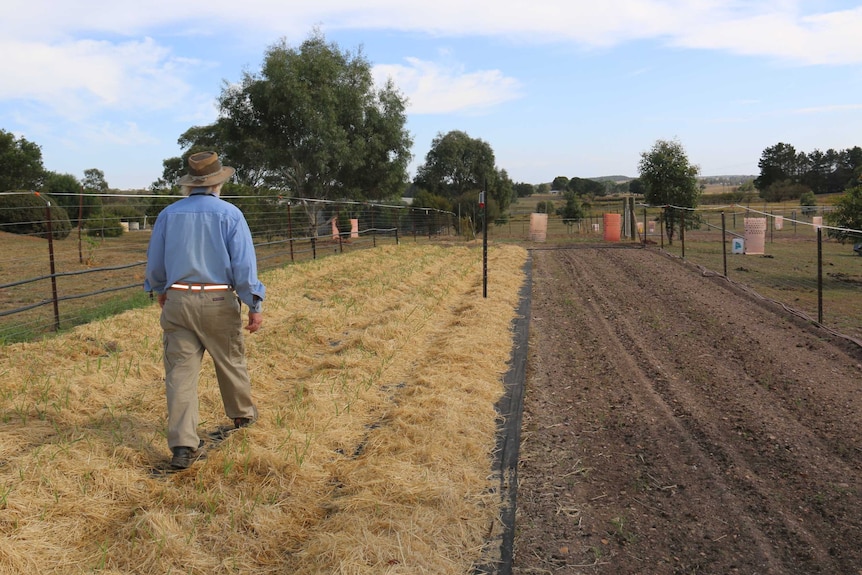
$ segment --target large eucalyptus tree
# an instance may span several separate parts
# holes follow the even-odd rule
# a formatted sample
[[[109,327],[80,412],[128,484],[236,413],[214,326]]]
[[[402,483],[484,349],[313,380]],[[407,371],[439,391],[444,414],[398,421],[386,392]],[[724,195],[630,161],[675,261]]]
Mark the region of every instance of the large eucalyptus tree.
[[[207,148],[216,149],[223,157],[224,162],[236,168],[239,183],[260,190],[271,190],[275,194],[314,199],[382,200],[400,198],[408,183],[407,166],[411,158],[412,140],[406,128],[406,98],[400,94],[390,79],[382,87],[375,84],[370,63],[359,50],[354,53],[342,50],[334,43],[328,43],[320,31],[314,31],[298,48],[281,41],[266,50],[260,72],[246,72],[238,84],[225,84],[219,99],[220,116],[214,124],[190,128],[179,140],[187,154]],[[308,203],[310,212],[317,208]]]

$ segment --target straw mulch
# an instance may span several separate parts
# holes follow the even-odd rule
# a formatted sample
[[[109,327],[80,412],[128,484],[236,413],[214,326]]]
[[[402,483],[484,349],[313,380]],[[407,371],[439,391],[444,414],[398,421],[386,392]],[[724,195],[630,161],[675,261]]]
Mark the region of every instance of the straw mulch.
[[[268,290],[262,331],[246,338],[254,395],[262,418],[253,426],[233,434],[190,471],[154,478],[148,470],[168,457],[158,306],[132,311],[41,342],[0,348],[0,573],[369,573],[467,573],[480,558],[500,511],[491,470],[496,430],[495,411],[512,346],[512,327],[527,252],[511,245],[490,247],[488,298],[482,298],[482,248],[407,244],[347,253],[263,274]],[[211,363],[206,361],[200,382],[203,430],[226,424]]]

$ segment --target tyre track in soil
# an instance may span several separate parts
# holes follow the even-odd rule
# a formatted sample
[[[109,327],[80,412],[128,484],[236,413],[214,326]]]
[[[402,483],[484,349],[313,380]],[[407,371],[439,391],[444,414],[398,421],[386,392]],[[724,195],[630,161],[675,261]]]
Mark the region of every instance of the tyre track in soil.
[[[860,415],[858,356],[811,330],[701,275],[690,266],[648,249],[590,249],[534,251],[533,319],[524,420],[514,573],[860,573],[862,569]]]

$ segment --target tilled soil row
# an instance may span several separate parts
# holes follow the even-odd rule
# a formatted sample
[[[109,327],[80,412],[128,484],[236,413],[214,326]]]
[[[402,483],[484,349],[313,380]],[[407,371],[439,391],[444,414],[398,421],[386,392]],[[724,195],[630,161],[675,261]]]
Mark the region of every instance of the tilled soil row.
[[[860,350],[734,289],[723,278],[707,277],[688,264],[649,249],[583,248],[533,251],[532,320],[521,446],[513,573],[836,573],[857,574],[862,568],[862,415]]]

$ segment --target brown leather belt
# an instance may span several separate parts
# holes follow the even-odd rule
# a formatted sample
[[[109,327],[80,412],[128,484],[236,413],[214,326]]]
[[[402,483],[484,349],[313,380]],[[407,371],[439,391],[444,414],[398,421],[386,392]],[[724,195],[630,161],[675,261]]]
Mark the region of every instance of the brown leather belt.
[[[228,291],[233,289],[232,285],[222,284],[195,284],[173,283],[169,289],[176,290],[199,291]]]

